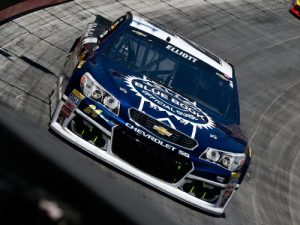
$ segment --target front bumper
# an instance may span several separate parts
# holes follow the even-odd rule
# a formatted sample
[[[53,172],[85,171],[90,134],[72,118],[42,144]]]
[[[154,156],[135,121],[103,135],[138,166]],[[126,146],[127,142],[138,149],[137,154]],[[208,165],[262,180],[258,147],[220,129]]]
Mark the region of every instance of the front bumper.
[[[111,131],[105,128],[85,114],[80,109],[75,108],[68,117],[63,120],[60,117],[63,106],[68,99],[65,95],[61,100],[60,100],[55,111],[50,124],[50,128],[69,141],[93,155],[146,183],[178,199],[205,211],[219,215],[223,214],[225,209],[236,190],[238,186],[236,182],[235,183],[223,184],[208,180],[191,174],[193,167],[186,166],[185,172],[178,178],[172,182],[145,171],[142,167],[127,159],[125,154],[120,151],[113,150],[114,146],[120,148],[120,143],[118,139],[115,135],[122,125],[117,125],[113,127]],[[71,129],[71,124],[74,118],[80,118],[87,123],[90,128],[94,127],[98,132],[104,142],[97,146],[94,142],[84,138],[84,134],[81,135],[80,132],[74,132],[74,129]],[[199,194],[199,187],[203,189],[203,188],[216,190],[217,194],[217,198],[210,202],[205,200],[206,191]],[[125,145],[123,149],[127,149]],[[93,136],[91,140],[95,139]],[[132,138],[134,141],[136,138]]]

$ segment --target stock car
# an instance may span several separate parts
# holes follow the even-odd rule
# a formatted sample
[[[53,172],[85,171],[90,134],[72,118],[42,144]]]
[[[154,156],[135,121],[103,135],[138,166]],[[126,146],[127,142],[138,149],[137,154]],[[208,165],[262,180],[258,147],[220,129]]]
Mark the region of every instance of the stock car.
[[[292,5],[290,9],[290,12],[296,16],[300,18],[300,0],[293,0]]]
[[[76,40],[69,54],[56,84],[50,95],[50,110],[51,117],[50,128],[67,140],[115,167],[169,195],[198,208],[217,215],[222,215],[230,200],[242,182],[251,160],[251,151],[246,138],[239,127],[240,121],[239,104],[234,67],[206,49],[192,42],[162,25],[128,12],[106,26],[98,22],[91,23],[84,34]]]

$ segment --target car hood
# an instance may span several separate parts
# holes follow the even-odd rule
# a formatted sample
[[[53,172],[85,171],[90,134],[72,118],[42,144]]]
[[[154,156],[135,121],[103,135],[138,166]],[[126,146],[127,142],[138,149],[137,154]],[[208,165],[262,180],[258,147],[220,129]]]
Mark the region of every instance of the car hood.
[[[227,151],[239,153],[244,151],[246,141],[239,127],[235,125],[231,126],[223,125],[212,112],[202,107],[197,103],[192,101],[178,93],[162,85],[148,77],[140,74],[128,74],[128,72],[115,69],[106,61],[102,58],[95,68],[90,68],[97,81],[106,89],[114,95],[120,100],[123,110],[128,112],[129,108],[134,108],[176,130],[196,140],[199,143],[197,149],[203,150],[210,146],[219,149]]]

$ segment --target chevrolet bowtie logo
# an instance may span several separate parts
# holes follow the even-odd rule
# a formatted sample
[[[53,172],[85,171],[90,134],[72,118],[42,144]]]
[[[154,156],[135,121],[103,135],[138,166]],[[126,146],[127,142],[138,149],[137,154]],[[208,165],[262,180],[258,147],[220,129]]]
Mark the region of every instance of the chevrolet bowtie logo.
[[[161,135],[169,137],[172,136],[172,133],[167,130],[166,128],[155,125],[154,125],[153,129],[155,130]]]

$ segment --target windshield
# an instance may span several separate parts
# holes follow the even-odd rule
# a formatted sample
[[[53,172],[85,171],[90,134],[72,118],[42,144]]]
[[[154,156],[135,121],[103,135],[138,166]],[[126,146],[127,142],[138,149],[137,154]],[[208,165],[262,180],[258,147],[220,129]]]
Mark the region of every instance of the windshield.
[[[237,122],[236,113],[236,99],[235,95],[236,91],[233,85],[233,81],[229,79],[221,72],[209,65],[186,52],[169,44],[168,42],[158,39],[152,35],[132,27],[128,27],[124,31],[105,47],[102,53],[112,66],[122,74],[128,74],[142,77],[144,75],[149,78],[198,103],[233,122]]]

